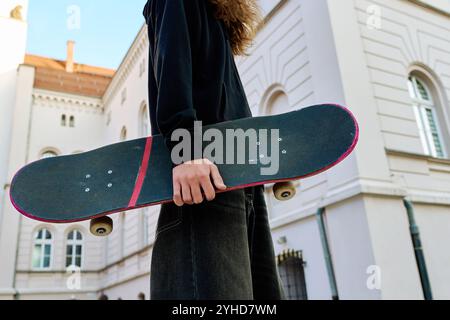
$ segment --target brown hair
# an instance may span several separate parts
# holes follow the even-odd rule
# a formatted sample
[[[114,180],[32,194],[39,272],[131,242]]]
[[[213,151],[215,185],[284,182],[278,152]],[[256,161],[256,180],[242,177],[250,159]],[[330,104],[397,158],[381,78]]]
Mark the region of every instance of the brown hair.
[[[246,55],[246,50],[252,43],[253,38],[255,37],[258,26],[262,19],[261,16],[261,12],[256,0],[207,0],[212,3],[215,8],[215,17],[218,19],[223,21],[228,32],[233,52],[236,55]]]

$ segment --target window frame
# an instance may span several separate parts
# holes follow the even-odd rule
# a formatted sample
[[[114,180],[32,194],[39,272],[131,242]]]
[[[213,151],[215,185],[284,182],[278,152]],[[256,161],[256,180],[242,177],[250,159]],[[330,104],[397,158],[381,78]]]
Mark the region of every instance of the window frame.
[[[67,127],[67,116],[66,114],[62,114],[60,119],[60,123],[61,127]]]
[[[64,265],[65,263],[65,268],[68,268],[73,266],[75,267],[82,268],[84,263],[84,236],[83,232],[79,229],[78,228],[74,228],[69,231],[66,235],[65,256]],[[81,254],[79,255],[80,261],[80,265],[75,265],[74,260],[76,262],[77,255],[76,253],[76,249],[77,245],[81,247]],[[68,252],[68,247],[70,246],[72,247],[71,262],[73,262],[69,265],[67,265],[67,259],[69,255]],[[75,238],[78,232],[81,236],[81,239],[69,239],[69,236],[73,231]]]
[[[120,259],[124,258],[125,256],[125,251],[126,231],[126,225],[127,221],[126,216],[127,212],[121,212],[119,215],[119,242],[120,240],[119,247],[119,253]]]
[[[76,116],[73,115],[69,116],[69,128],[75,128],[75,117]]]
[[[124,87],[121,91],[121,106],[122,106],[126,103],[127,99],[128,92],[127,87]]]
[[[122,142],[127,141],[128,137],[128,131],[126,126],[123,126],[120,133],[120,141]]]
[[[286,250],[277,256],[277,265],[278,271],[280,275],[281,286],[284,288],[286,300],[298,300],[296,301],[308,300],[308,290],[306,278],[305,267],[306,263],[303,257],[303,252],[290,249],[291,250]],[[299,287],[295,287],[294,293],[290,290],[286,290],[287,283],[285,281],[287,277],[288,282],[293,276],[295,284],[299,284]],[[288,271],[292,271],[293,268],[298,268],[293,275],[288,274]],[[300,299],[293,299],[293,295],[297,295],[294,297]],[[285,270],[285,274],[281,272]],[[286,267],[283,269],[282,267]]]
[[[151,135],[151,127],[149,115],[149,110],[148,106],[146,102],[142,102],[144,103],[141,103],[141,107],[139,110],[139,135],[143,138],[145,138]],[[144,132],[145,127],[146,125],[146,132]],[[145,120],[145,124],[144,126],[144,122]]]
[[[423,151],[427,155],[436,158],[444,159],[448,157],[445,137],[441,129],[440,118],[438,115],[437,108],[433,94],[428,84],[424,79],[413,74],[408,75],[408,92],[413,104],[413,109],[417,125],[418,125],[419,133]],[[432,119],[436,128],[436,133],[433,132],[430,126],[430,122],[428,118],[428,112],[431,112]],[[438,153],[434,139],[434,134],[438,135],[439,144],[443,154]],[[423,87],[428,97],[428,100],[424,99],[420,93],[419,84]]]
[[[147,68],[147,59],[145,58],[143,58],[140,63],[139,66],[139,75],[140,79],[145,73]]]
[[[34,232],[33,240],[32,244],[31,261],[31,269],[35,271],[47,271],[52,269],[53,265],[53,234],[48,227],[41,227]],[[40,260],[39,266],[35,266],[34,262],[35,260],[35,248],[37,245],[41,245],[39,256],[39,262]],[[45,251],[45,246],[50,246],[49,263],[47,267],[44,266],[45,256],[46,256]],[[46,239],[46,235],[42,238],[37,238],[40,232],[44,232],[44,231],[49,233],[51,239]]]
[[[140,218],[140,222],[141,226],[139,231],[140,233],[140,247],[143,248],[151,244],[149,225],[150,219],[151,211],[150,207],[144,207],[140,209],[140,214],[139,212]]]

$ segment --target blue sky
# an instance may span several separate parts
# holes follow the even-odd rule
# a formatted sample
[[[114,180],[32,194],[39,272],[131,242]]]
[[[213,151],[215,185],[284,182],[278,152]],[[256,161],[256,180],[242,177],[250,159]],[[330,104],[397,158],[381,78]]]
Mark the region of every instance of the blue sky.
[[[75,62],[111,68],[117,68],[144,21],[142,13],[146,0],[30,0],[28,15],[29,27],[27,49],[27,53],[35,54],[64,60],[66,56],[66,43],[69,39],[75,41]]]

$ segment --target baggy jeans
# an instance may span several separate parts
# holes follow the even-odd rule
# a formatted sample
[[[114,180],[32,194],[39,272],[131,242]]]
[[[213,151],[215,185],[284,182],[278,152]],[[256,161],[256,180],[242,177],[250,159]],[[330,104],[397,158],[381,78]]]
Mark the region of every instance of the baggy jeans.
[[[217,194],[216,199],[199,205],[178,207],[173,204],[166,204],[162,206],[158,222],[155,242],[152,255],[151,270],[151,298],[155,300],[280,300],[284,298],[276,265],[266,206],[262,187],[253,187],[246,189]]]

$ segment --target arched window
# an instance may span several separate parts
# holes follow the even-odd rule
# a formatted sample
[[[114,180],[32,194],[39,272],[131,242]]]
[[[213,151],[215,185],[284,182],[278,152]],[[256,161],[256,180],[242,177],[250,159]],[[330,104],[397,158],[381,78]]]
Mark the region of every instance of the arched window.
[[[120,139],[121,141],[125,141],[127,138],[127,131],[126,127],[123,127],[120,134]]]
[[[107,117],[106,125],[109,126],[111,122],[112,118],[111,112],[112,111],[108,112]]]
[[[124,141],[127,140],[127,129],[126,127],[122,127],[122,131],[120,131],[120,141]]]
[[[82,265],[83,242],[83,237],[82,233],[78,230],[73,230],[68,233],[67,239],[66,252],[66,267],[74,266],[79,267],[83,266]]]
[[[278,83],[272,83],[265,91],[260,100],[257,114],[262,116],[269,115],[273,115],[280,114],[292,111],[291,105],[285,88],[282,84]]]
[[[66,116],[64,113],[61,117],[61,126],[65,126],[67,125],[67,121]]]
[[[426,82],[413,75],[411,75],[408,80],[408,87],[410,96],[413,101],[414,112],[419,129],[420,136],[423,148],[425,154],[435,157],[444,158],[446,157],[446,153],[438,119],[438,115],[432,93],[426,83]]]
[[[75,118],[74,116],[70,116],[69,121],[69,126],[71,127],[75,127]]]
[[[307,292],[304,271],[304,264],[302,252],[293,250],[285,251],[277,257],[278,267],[280,276],[284,290],[285,295],[287,300],[307,300]]]
[[[150,127],[149,114],[147,105],[143,102],[139,115],[139,133],[141,137],[146,137],[150,135]]]
[[[33,253],[32,260],[32,267],[35,269],[49,269],[51,265],[52,251],[52,235],[50,231],[44,228],[36,232],[34,239]]]
[[[58,155],[55,151],[49,150],[42,152],[41,156],[39,157],[42,159],[48,158],[55,157]]]
[[[127,88],[123,88],[122,92],[121,93],[121,105],[124,105],[125,101],[126,103],[127,97]]]
[[[143,74],[144,74],[146,70],[146,59],[144,58],[141,62],[139,66],[139,75],[141,78]]]
[[[272,95],[268,101],[267,106],[267,111],[268,115],[273,115],[285,113],[289,111],[289,103],[288,96],[282,91],[277,91]]]

